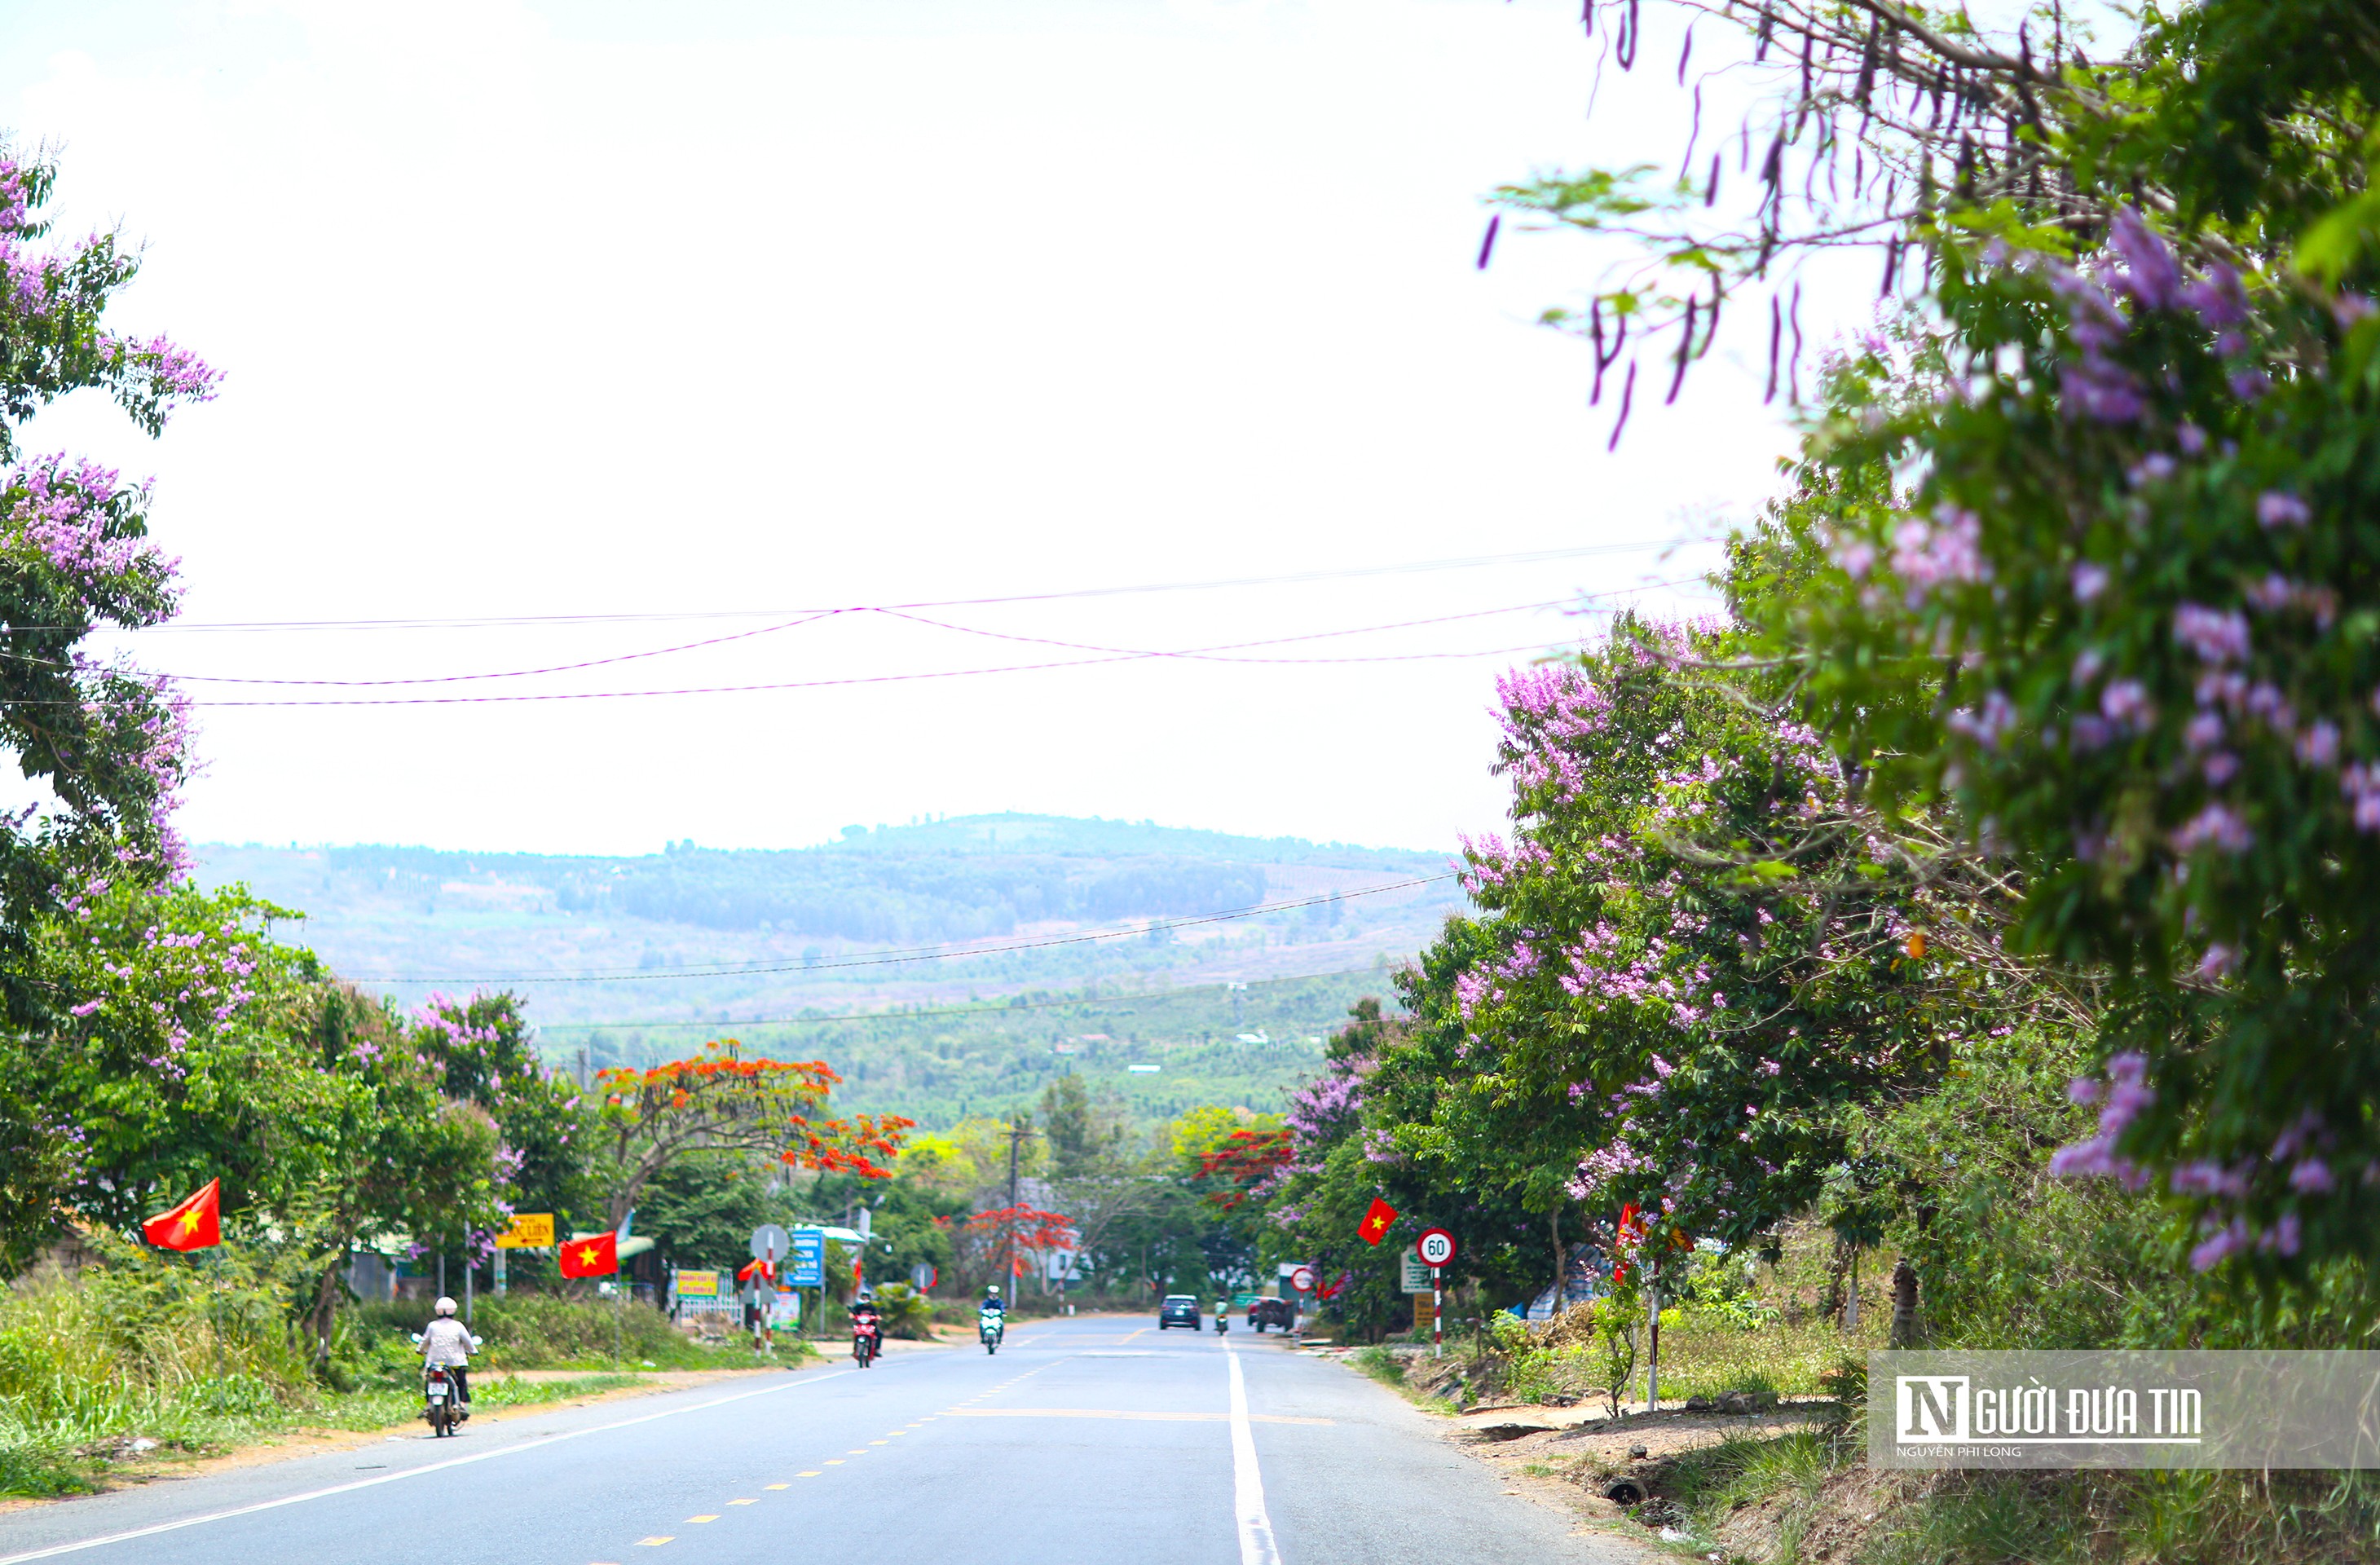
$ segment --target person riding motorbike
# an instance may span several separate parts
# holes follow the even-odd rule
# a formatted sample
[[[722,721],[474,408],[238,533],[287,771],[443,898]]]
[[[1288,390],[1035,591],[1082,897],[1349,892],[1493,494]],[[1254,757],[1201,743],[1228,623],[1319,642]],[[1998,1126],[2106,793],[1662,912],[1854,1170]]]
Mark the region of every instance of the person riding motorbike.
[[[473,1340],[468,1328],[455,1318],[457,1305],[452,1298],[442,1296],[434,1302],[434,1318],[425,1327],[419,1341],[425,1369],[443,1366],[448,1370],[455,1388],[456,1404],[462,1419],[468,1421],[471,1398],[468,1377],[468,1365]]]
[[[864,1335],[869,1340],[866,1355],[871,1358],[881,1351],[882,1339],[880,1315],[871,1292],[862,1292],[851,1304],[849,1313],[855,1334],[855,1356],[858,1356],[857,1340]]]
[[[989,1284],[985,1295],[978,1304],[978,1336],[988,1353],[994,1352],[1004,1334],[1005,1305],[997,1284]]]

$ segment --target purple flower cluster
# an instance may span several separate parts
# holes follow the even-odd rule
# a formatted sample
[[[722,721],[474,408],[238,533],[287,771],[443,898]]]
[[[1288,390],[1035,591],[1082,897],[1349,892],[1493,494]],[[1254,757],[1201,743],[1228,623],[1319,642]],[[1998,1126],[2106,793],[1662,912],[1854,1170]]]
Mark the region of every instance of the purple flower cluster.
[[[2225,803],[2211,802],[2172,835],[2175,850],[2186,854],[2208,845],[2228,854],[2243,853],[2253,842],[2253,832],[2238,810]]]
[[[2191,649],[2202,661],[2216,665],[2246,661],[2250,654],[2250,631],[2246,616],[2239,611],[2219,611],[2191,602],[2179,606],[2174,616],[2174,636],[2177,643]]]
[[[2097,1134],[2093,1138],[2058,1148],[2052,1158],[2049,1171],[2055,1177],[2112,1177],[2135,1189],[2144,1187],[2146,1176],[2114,1149],[2124,1130],[2156,1099],[2155,1090],[2146,1084],[2148,1059],[2136,1051],[2122,1052],[2108,1059],[2105,1082],[2079,1076],[2068,1084],[2069,1098],[2080,1104],[2102,1103]]]
[[[1981,519],[1974,512],[1957,506],[1941,506],[1931,522],[1912,516],[1894,529],[1892,570],[1907,585],[1910,606],[1914,607],[1940,585],[1987,580],[1990,572],[1981,551]]]

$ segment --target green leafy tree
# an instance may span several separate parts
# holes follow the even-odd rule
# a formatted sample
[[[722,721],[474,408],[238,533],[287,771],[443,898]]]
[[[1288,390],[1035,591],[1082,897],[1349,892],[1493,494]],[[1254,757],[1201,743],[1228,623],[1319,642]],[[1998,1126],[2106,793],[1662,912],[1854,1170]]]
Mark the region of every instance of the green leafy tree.
[[[19,427],[44,406],[81,389],[106,392],[144,432],[158,434],[176,407],[212,396],[218,374],[163,336],[135,341],[106,326],[107,309],[138,273],[138,258],[110,232],[53,244],[39,212],[55,189],[55,166],[0,147],[0,266],[9,304],[0,314],[0,739],[25,777],[46,787],[55,803],[0,819],[0,1263],[19,1260],[55,1229],[87,1166],[71,1111],[52,1096],[37,1044],[82,997],[42,973],[41,928],[70,902],[177,876],[184,857],[168,819],[185,770],[186,709],[164,680],[86,649],[93,632],[147,627],[169,618],[176,602],[171,560],[146,541],[149,491],[93,462],[22,452]]]

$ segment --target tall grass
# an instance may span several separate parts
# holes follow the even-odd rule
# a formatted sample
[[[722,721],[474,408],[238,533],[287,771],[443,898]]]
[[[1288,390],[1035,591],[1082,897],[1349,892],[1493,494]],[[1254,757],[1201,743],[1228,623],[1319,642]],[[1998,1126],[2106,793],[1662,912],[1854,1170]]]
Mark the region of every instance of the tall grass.
[[[419,1413],[419,1357],[407,1337],[428,1320],[428,1304],[367,1306],[341,1311],[321,1379],[293,1326],[292,1304],[310,1292],[271,1253],[229,1244],[193,1259],[106,1243],[103,1263],[69,1275],[45,1267],[0,1290],[0,1495],[54,1495],[98,1487],[111,1464],[136,1450],[191,1454],[234,1447],[300,1427],[375,1428],[404,1423]],[[478,1359],[483,1368],[732,1367],[755,1362],[748,1347],[713,1348],[691,1342],[650,1306],[515,1294],[478,1302],[474,1324],[492,1350]],[[539,1402],[638,1383],[633,1376],[615,1373],[530,1386],[480,1379],[474,1400],[481,1408]],[[783,1343],[775,1363],[804,1351]]]
[[[54,1493],[87,1487],[90,1458],[115,1442],[142,1438],[189,1450],[221,1442],[231,1430],[315,1405],[319,1399],[275,1291],[243,1258],[222,1255],[199,1263],[129,1251],[108,1265],[70,1277],[42,1269],[0,1295],[0,1489],[20,1493]]]
[[[566,1298],[549,1294],[516,1292],[475,1301],[471,1328],[486,1341],[475,1363],[491,1369],[601,1368],[628,1366],[722,1367],[751,1364],[753,1353],[738,1340],[724,1349],[696,1344],[649,1304]],[[334,1355],[362,1381],[385,1373],[393,1365],[417,1365],[408,1334],[420,1330],[431,1316],[427,1300],[363,1304],[341,1316],[344,1336]],[[779,1359],[794,1350],[789,1338],[779,1343]]]

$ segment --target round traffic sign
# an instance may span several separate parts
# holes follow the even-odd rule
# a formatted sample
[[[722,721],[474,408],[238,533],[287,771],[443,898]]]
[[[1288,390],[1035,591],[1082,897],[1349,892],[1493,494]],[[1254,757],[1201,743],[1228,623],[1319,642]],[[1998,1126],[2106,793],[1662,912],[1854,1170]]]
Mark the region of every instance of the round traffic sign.
[[[764,1223],[754,1231],[751,1236],[749,1253],[754,1259],[763,1259],[772,1255],[779,1261],[783,1261],[789,1255],[789,1237],[782,1226],[772,1223]]]
[[[1455,1256],[1457,1247],[1453,1236],[1444,1229],[1431,1228],[1422,1232],[1415,1244],[1415,1253],[1424,1263],[1435,1268],[1447,1266]]]
[[[938,1270],[931,1263],[920,1262],[912,1268],[911,1278],[915,1289],[920,1292],[929,1292],[938,1282]]]
[[[1310,1292],[1315,1291],[1318,1279],[1310,1267],[1299,1267],[1292,1273],[1290,1280],[1294,1291],[1300,1292]]]

